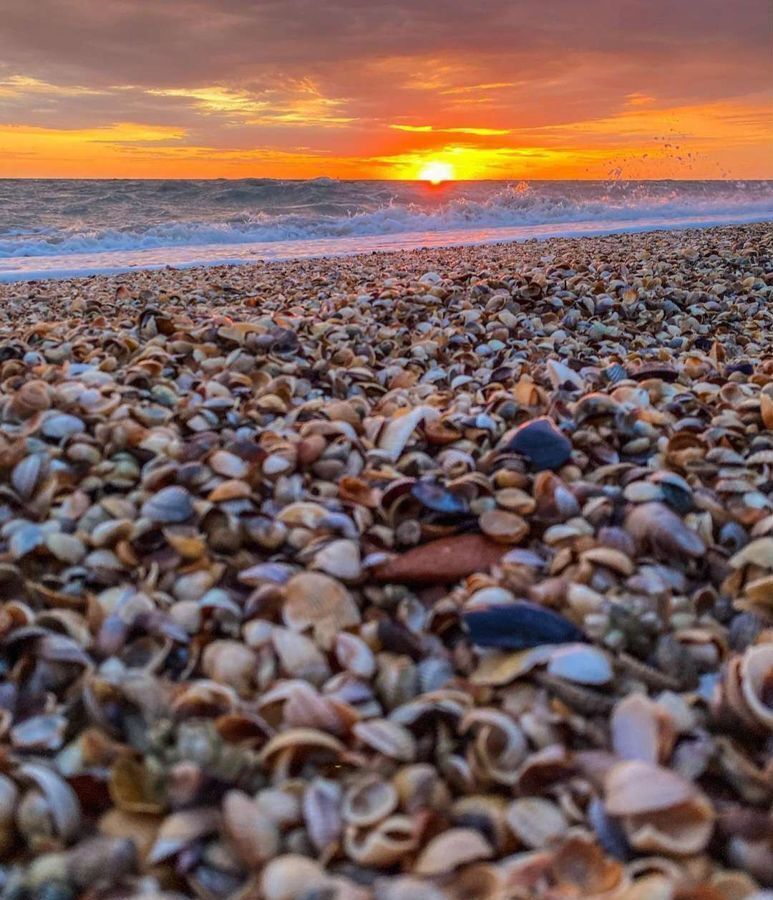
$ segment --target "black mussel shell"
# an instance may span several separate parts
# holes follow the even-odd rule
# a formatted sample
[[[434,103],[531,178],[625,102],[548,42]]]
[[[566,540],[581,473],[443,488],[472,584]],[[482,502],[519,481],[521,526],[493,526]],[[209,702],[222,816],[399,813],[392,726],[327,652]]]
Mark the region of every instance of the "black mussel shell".
[[[515,650],[525,649],[541,645],[585,641],[586,637],[581,630],[570,621],[559,614],[543,606],[524,601],[515,603],[471,610],[463,615],[463,620],[473,643],[479,646]]]

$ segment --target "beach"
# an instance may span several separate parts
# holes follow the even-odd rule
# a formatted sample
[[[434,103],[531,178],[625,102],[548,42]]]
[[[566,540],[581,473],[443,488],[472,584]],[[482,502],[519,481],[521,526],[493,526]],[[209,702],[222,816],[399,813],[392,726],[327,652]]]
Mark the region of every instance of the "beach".
[[[773,224],[767,223],[150,271],[0,284],[0,889],[13,898],[169,896],[415,900],[527,898],[742,898],[773,885],[771,734],[773,730]]]

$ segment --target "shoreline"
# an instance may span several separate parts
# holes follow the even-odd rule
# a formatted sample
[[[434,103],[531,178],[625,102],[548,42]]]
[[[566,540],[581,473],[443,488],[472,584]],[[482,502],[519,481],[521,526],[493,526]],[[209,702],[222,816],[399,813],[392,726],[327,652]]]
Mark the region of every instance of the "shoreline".
[[[99,896],[327,896],[359,900],[411,897],[462,900],[469,896],[752,897],[773,884],[769,752],[773,713],[773,226],[764,224],[637,233],[2,284],[0,296],[0,649],[2,837],[0,891],[18,898]]]
[[[0,260],[0,284],[30,281],[65,280],[103,275],[113,277],[146,271],[197,269],[310,259],[329,259],[385,253],[396,253],[477,247],[613,236],[617,235],[704,231],[717,228],[773,225],[773,220],[741,218],[728,222],[689,218],[681,222],[559,223],[540,225],[429,232],[413,232],[312,239],[284,240],[257,243],[185,245],[100,252],[95,254],[75,253],[66,256],[8,257]],[[7,272],[7,266],[17,260],[39,259],[42,268],[32,270],[18,269]],[[193,252],[206,258],[185,260]],[[221,257],[226,248],[234,255]],[[213,258],[208,260],[205,253],[209,248]],[[131,258],[145,260],[132,263]]]

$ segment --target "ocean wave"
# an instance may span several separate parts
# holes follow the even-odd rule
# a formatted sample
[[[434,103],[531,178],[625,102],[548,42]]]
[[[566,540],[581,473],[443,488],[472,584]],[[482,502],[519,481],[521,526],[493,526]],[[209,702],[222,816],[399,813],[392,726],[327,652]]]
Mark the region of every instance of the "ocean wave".
[[[105,190],[99,194],[100,213],[89,214],[87,200],[72,197],[66,222],[44,227],[0,227],[0,258],[46,256],[208,245],[230,245],[425,232],[445,232],[471,228],[508,228],[582,222],[604,223],[650,221],[719,220],[773,219],[773,183],[696,184],[689,188],[664,184],[633,183],[590,188],[579,182],[560,190],[555,186],[449,186],[449,196],[415,185],[391,188],[383,183],[350,183],[321,178],[305,182],[278,182],[263,178],[232,182],[162,182],[154,185],[165,205],[150,223],[142,207],[149,199],[143,188],[118,186],[110,200],[120,211],[104,212]],[[172,204],[169,199],[194,196],[195,203]]]

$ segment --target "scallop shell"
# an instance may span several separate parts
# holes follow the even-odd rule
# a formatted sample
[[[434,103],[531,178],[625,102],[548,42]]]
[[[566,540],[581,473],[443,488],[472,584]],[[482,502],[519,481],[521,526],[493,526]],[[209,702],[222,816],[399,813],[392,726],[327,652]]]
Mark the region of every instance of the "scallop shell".
[[[285,587],[285,600],[282,611],[284,621],[292,629],[302,631],[310,627],[314,630],[315,640],[325,649],[330,648],[338,632],[359,624],[361,619],[359,609],[347,589],[337,581],[322,573],[303,572],[291,578]]]

